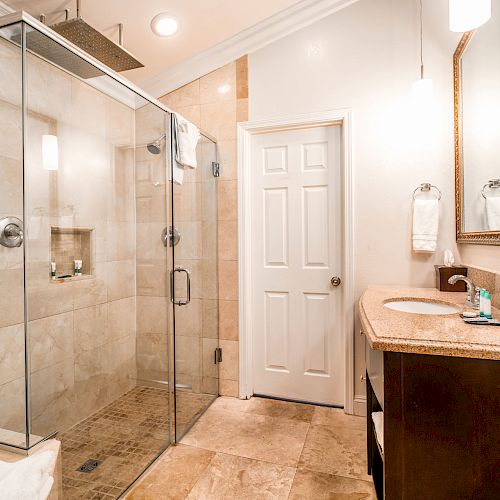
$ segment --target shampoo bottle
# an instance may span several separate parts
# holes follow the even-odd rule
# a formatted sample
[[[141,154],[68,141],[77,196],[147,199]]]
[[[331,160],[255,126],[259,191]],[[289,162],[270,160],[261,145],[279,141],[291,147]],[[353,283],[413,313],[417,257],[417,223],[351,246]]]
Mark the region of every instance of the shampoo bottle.
[[[484,317],[488,319],[492,319],[491,308],[491,298],[490,293],[489,291],[485,291],[484,296]]]

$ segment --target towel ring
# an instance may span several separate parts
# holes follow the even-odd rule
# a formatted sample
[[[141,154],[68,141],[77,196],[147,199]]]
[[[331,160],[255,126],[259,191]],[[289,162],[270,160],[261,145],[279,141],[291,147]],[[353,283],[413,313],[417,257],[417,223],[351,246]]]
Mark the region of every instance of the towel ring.
[[[412,196],[414,200],[416,197],[417,192],[421,191],[422,192],[429,192],[433,189],[434,189],[438,192],[437,199],[441,201],[442,193],[438,187],[429,183],[422,183],[421,185],[414,190]]]
[[[485,189],[487,188],[492,189],[496,189],[500,188],[500,178],[496,179],[493,179],[487,182],[483,187],[481,191],[481,193],[484,199],[488,198],[487,197],[485,194]]]

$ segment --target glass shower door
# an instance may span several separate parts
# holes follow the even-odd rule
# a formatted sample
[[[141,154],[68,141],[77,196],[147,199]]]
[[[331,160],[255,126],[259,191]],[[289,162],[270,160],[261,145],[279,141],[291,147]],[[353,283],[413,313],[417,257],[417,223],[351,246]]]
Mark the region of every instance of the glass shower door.
[[[197,147],[197,169],[186,168],[179,171],[174,158],[171,162],[171,194],[170,218],[172,235],[169,242],[171,254],[171,298],[173,305],[173,317],[175,401],[175,434],[177,443],[218,395],[218,346],[219,328],[218,295],[217,238],[217,187],[213,164],[216,160],[216,143],[202,136]]]

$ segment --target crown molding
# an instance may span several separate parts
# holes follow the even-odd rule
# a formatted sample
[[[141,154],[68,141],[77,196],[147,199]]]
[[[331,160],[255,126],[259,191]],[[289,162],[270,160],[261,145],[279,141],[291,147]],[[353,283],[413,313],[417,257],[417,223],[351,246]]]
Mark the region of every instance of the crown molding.
[[[140,82],[139,86],[155,97],[160,97],[245,55],[253,52],[300,29],[310,25],[358,1],[359,0],[302,0],[296,4],[231,37],[216,45],[180,63],[173,66],[150,78]]]

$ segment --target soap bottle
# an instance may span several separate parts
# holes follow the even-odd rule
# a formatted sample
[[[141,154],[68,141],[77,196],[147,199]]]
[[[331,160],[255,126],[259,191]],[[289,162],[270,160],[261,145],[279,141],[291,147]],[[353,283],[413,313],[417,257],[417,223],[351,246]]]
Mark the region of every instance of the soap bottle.
[[[485,290],[486,289],[482,288],[480,290],[480,300],[479,304],[480,314],[479,312],[480,317],[484,317],[485,296]]]
[[[51,279],[54,280],[56,279],[56,262],[51,262]]]
[[[483,308],[484,313],[484,317],[488,319],[492,319],[491,308],[491,298],[490,293],[489,291],[485,291],[484,296],[484,310]]]

